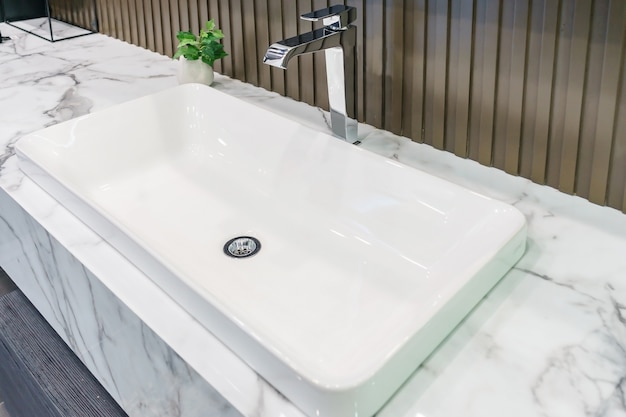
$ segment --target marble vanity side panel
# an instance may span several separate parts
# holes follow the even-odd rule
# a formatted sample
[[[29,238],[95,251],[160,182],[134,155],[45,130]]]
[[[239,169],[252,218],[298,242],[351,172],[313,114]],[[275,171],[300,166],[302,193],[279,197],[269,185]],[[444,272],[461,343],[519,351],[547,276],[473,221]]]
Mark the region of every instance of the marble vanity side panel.
[[[198,374],[191,368],[70,254],[4,192],[0,190],[0,264],[12,278],[50,324],[130,416],[216,416],[233,417],[241,415]]]

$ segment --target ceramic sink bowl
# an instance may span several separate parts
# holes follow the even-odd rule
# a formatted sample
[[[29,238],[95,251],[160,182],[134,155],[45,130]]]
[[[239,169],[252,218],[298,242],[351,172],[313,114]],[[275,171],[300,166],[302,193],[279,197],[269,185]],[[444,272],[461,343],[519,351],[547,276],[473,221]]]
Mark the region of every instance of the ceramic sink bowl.
[[[205,86],[187,84],[50,127],[22,138],[16,145],[20,166],[30,177],[125,256],[268,381],[310,416],[369,416],[376,412],[408,377],[525,252],[525,220],[516,208],[344,142]]]

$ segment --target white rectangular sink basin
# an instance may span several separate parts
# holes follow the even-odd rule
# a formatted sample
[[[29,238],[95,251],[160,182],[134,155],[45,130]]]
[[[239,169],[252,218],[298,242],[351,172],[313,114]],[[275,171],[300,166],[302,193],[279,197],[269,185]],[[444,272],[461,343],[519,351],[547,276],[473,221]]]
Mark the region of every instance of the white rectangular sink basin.
[[[16,145],[20,166],[29,176],[148,275],[162,289],[309,416],[372,416],[524,253],[526,222],[517,209],[306,127],[206,86],[184,85],[47,128],[22,138]],[[238,236],[255,237],[261,250],[251,256],[237,258],[225,255],[225,243]],[[240,254],[253,249],[243,244]]]

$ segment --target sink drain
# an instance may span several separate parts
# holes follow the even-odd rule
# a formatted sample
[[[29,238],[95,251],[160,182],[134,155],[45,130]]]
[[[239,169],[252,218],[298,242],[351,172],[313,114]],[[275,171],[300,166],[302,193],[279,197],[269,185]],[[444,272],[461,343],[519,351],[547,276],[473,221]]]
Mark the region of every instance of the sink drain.
[[[242,258],[249,257],[254,255],[261,249],[261,245],[259,240],[253,237],[245,236],[240,236],[242,237],[237,237],[230,240],[225,244],[223,249],[225,254],[232,257],[238,258]]]

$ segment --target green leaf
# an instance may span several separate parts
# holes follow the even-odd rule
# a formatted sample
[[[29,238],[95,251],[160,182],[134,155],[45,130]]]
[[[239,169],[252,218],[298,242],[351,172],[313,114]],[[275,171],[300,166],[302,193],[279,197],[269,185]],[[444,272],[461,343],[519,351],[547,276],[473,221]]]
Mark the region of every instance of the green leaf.
[[[179,48],[173,58],[177,58],[181,56],[181,55],[185,57],[185,59],[192,60],[196,60],[200,58],[200,51],[196,46],[192,45],[185,45]]]
[[[205,23],[205,28],[201,30],[198,37],[192,33],[187,31],[179,31],[176,36],[179,42],[178,46],[173,58],[176,59],[182,56],[189,60],[195,60],[200,59],[212,67],[215,61],[228,55],[224,50],[223,46],[219,40],[224,38],[224,34],[220,29],[216,28],[213,18]]]
[[[186,38],[188,39],[184,39],[179,42],[178,48],[180,48],[187,45],[193,45],[197,47],[198,45],[198,41],[194,39],[190,39]]]
[[[220,39],[224,38],[224,35],[222,31],[218,29],[217,29],[212,32],[212,33],[215,38],[216,39]]]
[[[196,40],[196,36],[193,34],[189,32],[181,31],[179,31],[176,36],[179,41],[190,41],[188,40],[194,41]]]
[[[222,44],[216,43],[211,43],[202,46],[201,51],[202,61],[206,63],[212,67],[215,61],[224,57],[227,55]]]

